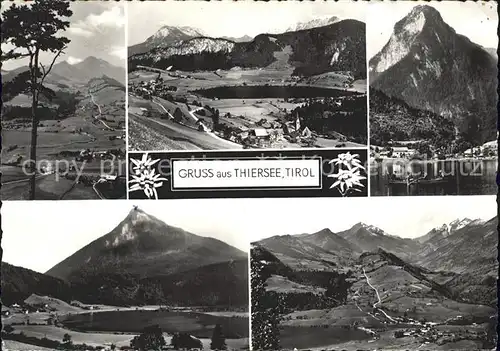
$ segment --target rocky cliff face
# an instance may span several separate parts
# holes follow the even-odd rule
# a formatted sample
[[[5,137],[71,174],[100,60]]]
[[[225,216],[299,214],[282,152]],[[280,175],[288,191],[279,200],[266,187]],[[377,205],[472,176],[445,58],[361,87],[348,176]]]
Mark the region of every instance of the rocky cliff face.
[[[495,134],[497,93],[497,67],[496,59],[482,47],[470,41],[467,37],[457,34],[443,19],[438,11],[429,5],[415,6],[412,11],[395,25],[392,36],[382,50],[369,61],[370,86],[392,97],[398,98],[419,109],[429,110],[453,120],[461,132],[480,141],[492,140]]]

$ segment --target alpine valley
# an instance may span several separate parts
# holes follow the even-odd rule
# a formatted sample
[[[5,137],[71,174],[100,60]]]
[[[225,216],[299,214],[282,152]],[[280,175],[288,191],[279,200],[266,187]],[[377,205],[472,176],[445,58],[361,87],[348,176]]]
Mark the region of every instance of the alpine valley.
[[[248,254],[214,238],[199,236],[169,225],[135,207],[112,231],[83,247],[43,274],[2,262],[2,293],[4,325],[9,325],[8,339],[45,347],[49,342],[64,343],[63,334],[69,334],[75,349],[85,344],[92,349],[109,348],[111,344],[119,348],[129,348],[133,338],[152,325],[160,326],[167,343],[177,333],[188,335],[193,340],[199,340],[207,348],[215,325],[221,325],[229,349],[244,349],[248,344],[249,327],[248,308]]]
[[[141,43],[129,47],[129,89],[130,145],[133,150],[156,149],[203,149],[282,148],[316,146],[323,147],[359,146],[367,144],[366,107],[366,68],[365,23],[352,19],[341,19],[331,16],[293,25],[285,33],[264,33],[254,36],[233,37],[229,34],[221,37],[211,37],[201,30],[191,26],[164,26]]]
[[[432,154],[459,157],[471,152],[473,147],[480,147],[483,153],[483,144],[496,140],[497,100],[497,60],[496,49],[486,48],[473,42],[446,23],[438,10],[429,5],[417,5],[407,15],[395,24],[391,37],[379,52],[369,60],[369,74],[370,98],[371,137],[372,145],[385,147],[389,145],[398,146],[397,142],[419,141],[428,145]]]
[[[35,199],[40,200],[119,198],[125,197],[125,184],[118,178],[112,182],[100,177],[104,170],[114,176],[123,175],[125,169],[120,169],[119,160],[124,158],[125,148],[125,89],[126,72],[124,67],[115,66],[104,60],[90,55],[80,62],[71,64],[67,61],[56,62],[44,82],[37,110],[38,121],[37,134],[37,156],[40,164],[36,176]],[[27,198],[29,177],[23,169],[23,164],[29,160],[30,154],[32,119],[31,115],[32,97],[29,88],[29,70],[26,65],[15,69],[7,71],[2,70],[2,162],[1,169],[3,177],[2,200],[22,200]],[[61,173],[60,177],[55,173],[58,166]],[[76,169],[82,170],[78,180]],[[108,159],[101,163],[100,159]]]
[[[475,350],[492,349],[496,346],[497,298],[497,217],[489,220],[458,219],[433,229],[419,237],[412,239],[390,234],[375,226],[359,223],[346,230],[335,233],[326,228],[318,232],[270,237],[252,244],[251,255],[252,295],[252,341],[255,346],[270,342],[277,349],[352,350]]]

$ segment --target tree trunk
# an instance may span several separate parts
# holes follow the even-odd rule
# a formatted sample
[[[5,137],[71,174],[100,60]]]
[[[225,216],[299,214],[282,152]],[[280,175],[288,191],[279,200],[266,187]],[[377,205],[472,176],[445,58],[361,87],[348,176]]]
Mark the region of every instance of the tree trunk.
[[[37,112],[38,100],[37,87],[38,59],[38,53],[39,52],[35,53],[34,62],[31,67],[31,80],[32,106],[31,110],[32,118],[31,143],[30,154],[30,168],[29,195],[28,200],[35,200],[36,178],[36,174],[37,166],[36,162],[37,140],[37,129],[38,125]]]

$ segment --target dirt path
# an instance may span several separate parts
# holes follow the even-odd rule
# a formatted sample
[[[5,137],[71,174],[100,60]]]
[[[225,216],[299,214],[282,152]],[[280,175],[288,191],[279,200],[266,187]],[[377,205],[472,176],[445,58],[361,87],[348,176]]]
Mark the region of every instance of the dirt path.
[[[384,311],[380,308],[377,307],[377,305],[381,304],[381,299],[378,291],[370,282],[369,278],[366,273],[364,267],[363,269],[363,273],[366,279],[368,285],[375,291],[378,300],[374,305],[373,303],[373,308],[377,308],[378,310],[379,311],[384,314],[386,318],[395,323],[397,323],[397,321],[390,316]]]
[[[164,112],[169,115],[169,117],[173,120],[174,120],[174,116],[160,103],[154,100],[156,99],[153,97],[152,102],[156,104],[161,107]]]
[[[100,105],[96,103],[96,102],[92,93],[89,88],[89,94],[91,98],[92,103],[98,108],[99,114],[98,116],[94,117],[95,119],[100,121],[108,130],[112,131],[116,130],[115,129],[106,124],[103,120],[100,119],[102,112]]]
[[[369,278],[366,273],[364,267],[363,269],[363,273],[366,279],[367,283],[375,292],[378,300],[373,306],[375,309],[377,305],[381,303],[381,301],[380,296],[378,291],[370,282]]]

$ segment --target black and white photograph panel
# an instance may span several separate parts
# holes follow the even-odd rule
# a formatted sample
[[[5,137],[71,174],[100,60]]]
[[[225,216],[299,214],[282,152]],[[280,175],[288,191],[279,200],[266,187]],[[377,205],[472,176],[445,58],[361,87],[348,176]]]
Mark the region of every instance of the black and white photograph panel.
[[[254,222],[251,249],[251,318],[253,350],[467,350],[495,350],[497,343],[497,246],[498,240],[495,196],[461,196],[457,197],[434,197],[430,202],[428,197],[372,197],[365,199],[343,199],[341,204],[334,199],[301,199],[299,203],[292,199],[259,202],[259,210],[274,214],[263,221]]]
[[[2,183],[1,200],[116,199],[126,197],[125,172],[126,133],[125,128],[126,72],[125,17],[124,2],[73,2],[58,0],[35,0],[31,1],[2,1],[1,19],[2,23],[1,65],[2,85],[2,151],[1,160]]]
[[[367,146],[367,100],[365,24],[365,2],[340,1],[335,3],[317,2],[275,2],[233,1],[211,2],[189,1],[185,2],[132,2],[128,4],[128,31],[129,151],[173,150],[279,149],[308,147],[333,148]]]
[[[226,214],[232,210],[233,203],[210,200],[158,202],[101,201],[33,202],[8,202],[2,207],[3,253],[1,270],[2,290],[2,344],[4,350],[137,350],[249,350],[249,306],[248,259],[249,241],[239,232],[244,221],[225,220]],[[193,222],[192,208],[203,209]],[[80,225],[82,213],[93,220]],[[26,213],[30,213],[30,220],[26,221]]]
[[[497,101],[498,23],[497,2],[450,1],[436,2],[401,1],[397,2],[372,2],[368,3],[367,32],[367,49],[369,61],[369,98],[371,162],[371,194],[380,196],[395,195],[492,195],[497,193],[495,178],[498,161]]]

